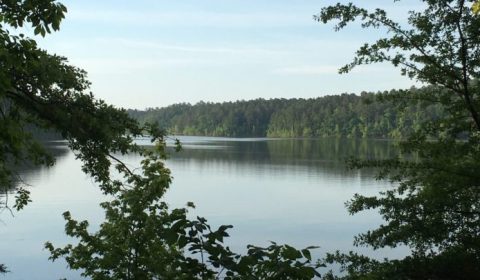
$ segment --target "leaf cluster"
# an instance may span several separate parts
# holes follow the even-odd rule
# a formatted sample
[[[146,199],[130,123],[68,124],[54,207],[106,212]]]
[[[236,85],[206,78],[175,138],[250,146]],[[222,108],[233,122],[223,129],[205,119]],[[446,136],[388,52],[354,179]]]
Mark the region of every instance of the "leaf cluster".
[[[52,243],[46,243],[46,247],[51,253],[50,259],[55,260],[61,257],[65,259],[71,269],[82,270],[82,276],[94,279],[268,279],[310,279],[319,275],[316,269],[321,265],[313,262],[310,251],[314,247],[298,250],[290,246],[273,243],[267,248],[249,246],[247,254],[243,256],[233,252],[225,244],[225,238],[229,236],[227,232],[232,226],[224,225],[215,230],[208,224],[206,219],[199,217],[193,220],[188,218],[186,208],[182,208],[170,210],[162,198],[171,181],[170,172],[163,164],[165,157],[165,142],[160,139],[156,144],[155,150],[142,150],[143,158],[141,171],[133,172],[123,168],[118,169],[126,180],[118,181],[112,199],[101,204],[105,211],[105,219],[97,232],[92,233],[88,231],[89,222],[74,220],[69,212],[64,213],[66,234],[79,240],[78,244],[56,248]],[[194,207],[191,202],[188,207]]]
[[[352,253],[348,254],[337,253],[327,256],[326,263],[339,263],[347,274],[343,276],[329,275],[330,279],[476,279],[480,273],[480,177],[478,173],[480,166],[480,125],[478,113],[480,109],[480,90],[478,86],[479,64],[479,20],[466,5],[470,1],[425,1],[426,10],[409,12],[409,30],[388,18],[385,11],[378,9],[373,12],[351,5],[338,5],[324,8],[316,18],[321,22],[337,21],[336,30],[342,29],[349,23],[357,19],[361,20],[363,27],[386,28],[390,36],[361,47],[352,63],[342,68],[341,72],[347,72],[358,65],[382,62],[390,62],[401,69],[402,74],[431,85],[422,91],[406,91],[399,94],[384,94],[381,98],[401,105],[420,101],[441,106],[445,114],[436,119],[426,121],[400,145],[403,157],[380,161],[366,161],[354,160],[350,162],[352,168],[374,167],[378,170],[378,178],[392,181],[392,188],[374,196],[356,195],[347,205],[348,210],[353,214],[369,209],[377,209],[385,221],[380,227],[358,235],[355,240],[356,246],[369,246],[375,249],[389,247],[408,246],[412,253],[403,259],[378,261]]]

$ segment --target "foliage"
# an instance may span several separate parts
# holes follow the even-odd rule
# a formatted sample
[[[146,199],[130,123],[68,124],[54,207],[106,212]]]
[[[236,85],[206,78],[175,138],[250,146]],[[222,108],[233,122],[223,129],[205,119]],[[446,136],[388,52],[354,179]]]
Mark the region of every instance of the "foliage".
[[[66,10],[65,6],[52,0],[26,0],[24,1],[0,1],[0,177],[0,189],[5,192],[23,182],[14,170],[25,163],[50,166],[55,163],[53,156],[47,152],[42,143],[34,138],[32,128],[41,129],[49,129],[57,132],[68,141],[69,146],[83,162],[83,170],[98,182],[104,192],[108,194],[115,185],[110,179],[110,166],[115,160],[113,153],[125,153],[139,149],[133,143],[134,137],[142,134],[144,130],[123,111],[94,98],[92,94],[85,93],[89,86],[85,71],[69,65],[66,58],[50,54],[38,47],[34,39],[28,38],[23,32],[23,27],[32,27],[34,35],[43,35],[58,30]],[[14,208],[21,210],[30,200],[27,188],[18,188]]]
[[[170,171],[163,165],[166,158],[164,131],[147,123],[141,126],[122,109],[118,109],[86,93],[89,87],[85,71],[69,65],[67,59],[39,49],[35,41],[22,33],[22,26],[30,25],[35,35],[43,35],[58,30],[67,8],[52,0],[0,1],[0,164],[0,186],[5,190],[14,186],[21,180],[14,172],[17,166],[26,162],[51,166],[55,161],[41,143],[33,137],[33,131],[38,128],[51,130],[60,134],[83,164],[82,168],[111,200],[102,203],[105,213],[105,221],[98,232],[92,234],[87,231],[88,221],[77,222],[66,212],[66,234],[81,240],[76,246],[68,245],[63,248],[56,248],[50,243],[45,244],[54,259],[65,257],[70,268],[83,270],[83,275],[96,279],[193,279],[208,279],[225,272],[225,279],[274,279],[286,277],[292,279],[309,279],[316,275],[317,264],[312,263],[309,249],[297,250],[289,246],[273,244],[266,248],[250,247],[246,256],[234,254],[222,243],[229,226],[222,226],[213,232],[205,219],[188,220],[185,209],[168,210],[167,206],[161,199],[171,180]],[[135,173],[116,157],[127,153],[138,153],[144,157],[141,170]],[[30,201],[28,189],[18,188],[15,209],[20,210]],[[155,151],[134,144],[134,138],[145,135],[150,137],[157,143]],[[208,257],[208,264],[194,257],[199,254]],[[0,265],[0,273],[8,272],[4,265]],[[176,140],[177,150],[181,146]]]
[[[390,179],[396,187],[373,197],[356,196],[346,205],[352,214],[368,209],[378,209],[386,222],[378,228],[359,235],[354,244],[361,246],[370,246],[375,249],[405,245],[411,249],[411,255],[399,260],[389,260],[379,261],[355,254],[331,254],[324,260],[328,263],[340,263],[347,273],[343,276],[326,275],[327,279],[476,279],[480,273],[480,176],[478,172],[480,165],[480,89],[477,81],[480,73],[480,20],[466,6],[469,1],[452,1],[424,1],[426,6],[424,11],[411,12],[408,20],[410,29],[406,29],[386,16],[386,12],[380,9],[370,12],[351,4],[330,6],[323,9],[315,19],[325,23],[336,20],[335,30],[340,30],[356,19],[360,19],[364,28],[386,28],[390,37],[380,39],[372,44],[366,44],[358,50],[353,62],[342,68],[340,72],[347,72],[358,65],[383,62],[389,62],[400,68],[402,74],[431,85],[428,90],[384,95],[385,100],[402,103],[421,100],[439,105],[447,113],[439,119],[425,122],[401,146],[403,154],[416,154],[417,161],[395,158],[383,161],[364,161],[352,160],[351,167],[374,167],[379,169],[378,179]]]
[[[474,14],[479,14],[480,12],[480,3],[479,1],[475,1],[473,5],[472,6],[472,10]]]
[[[310,279],[319,275],[316,270],[320,265],[313,262],[310,251],[313,247],[299,250],[287,245],[278,245],[274,243],[266,248],[249,246],[247,255],[243,256],[232,252],[224,243],[224,238],[228,237],[227,229],[233,227],[224,225],[213,231],[205,219],[199,217],[195,220],[190,220],[187,216],[187,208],[169,210],[162,197],[171,182],[170,172],[164,165],[162,160],[166,159],[164,139],[159,137],[155,151],[144,151],[145,158],[142,162],[142,174],[137,174],[125,168],[118,168],[126,179],[124,183],[118,182],[118,187],[113,195],[113,199],[101,204],[106,213],[105,222],[100,225],[100,230],[92,234],[88,230],[88,221],[78,222],[72,218],[69,212],[63,213],[66,220],[66,233],[70,236],[79,239],[79,244],[56,248],[49,242],[45,246],[51,253],[51,260],[64,256],[70,268],[82,270],[82,276],[94,279],[217,279],[221,277],[225,279]]]
[[[57,30],[66,10],[65,6],[54,1],[33,1],[0,1],[1,14],[0,43],[1,68],[0,73],[0,138],[2,142],[0,149],[0,186],[5,189],[13,186],[18,181],[14,171],[16,165],[28,162],[50,166],[54,163],[54,159],[32,135],[31,126],[57,131],[69,142],[69,146],[84,163],[83,169],[97,181],[106,193],[110,187],[109,170],[114,153],[124,153],[137,150],[132,140],[143,133],[142,128],[123,111],[94,98],[92,94],[84,94],[89,86],[85,71],[69,65],[67,59],[56,55],[51,55],[37,46],[36,42],[23,34],[21,29],[17,30],[20,35],[13,35],[10,30],[30,24],[36,34],[44,35],[53,30]],[[20,192],[16,207],[21,209],[28,200],[28,192]]]
[[[5,265],[1,264],[0,265],[0,274],[3,274],[8,272],[7,267]]]
[[[217,103],[178,104],[162,108],[149,109],[145,111],[129,110],[129,114],[141,122],[158,121],[160,125],[172,134],[219,136],[250,137],[318,137],[339,136],[344,137],[405,138],[419,127],[420,123],[430,119],[435,119],[444,114],[440,106],[419,102],[415,104],[397,104],[390,102],[375,102],[382,94],[368,93],[364,92],[359,96],[352,94],[345,94],[334,96],[327,96],[311,99],[273,99],[269,100],[259,99],[248,101],[244,101]],[[405,91],[391,90],[390,94],[399,94]],[[412,91],[423,91],[427,88],[412,89]]]

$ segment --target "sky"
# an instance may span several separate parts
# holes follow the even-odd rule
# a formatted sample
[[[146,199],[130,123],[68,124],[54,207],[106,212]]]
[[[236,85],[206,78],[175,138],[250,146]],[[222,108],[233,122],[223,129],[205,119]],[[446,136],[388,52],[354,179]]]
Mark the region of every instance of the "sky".
[[[87,71],[89,79],[92,83],[91,90],[95,96],[119,107],[141,109],[167,106],[176,103],[218,102],[264,98],[313,98],[326,95],[367,91],[379,91],[413,86],[415,82],[401,76],[399,70],[389,65],[372,65],[359,67],[349,74],[338,75],[338,69],[352,60],[356,49],[366,42],[371,42],[385,34],[385,30],[363,30],[356,24],[336,33],[333,29],[333,24],[322,24],[312,19],[323,7],[339,2],[327,0],[104,0],[63,0],[68,12],[59,32],[38,39],[40,46],[52,53],[67,57],[70,63]],[[391,0],[352,1],[360,6],[371,9],[378,7],[387,10],[392,18],[406,24],[407,11],[418,9],[418,1],[408,0],[395,2]]]

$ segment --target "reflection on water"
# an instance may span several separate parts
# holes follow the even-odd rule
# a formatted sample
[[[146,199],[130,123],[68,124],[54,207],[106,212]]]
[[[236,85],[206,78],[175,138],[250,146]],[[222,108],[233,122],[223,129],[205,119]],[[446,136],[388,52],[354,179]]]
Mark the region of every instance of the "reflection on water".
[[[0,191],[0,206],[2,206],[7,196],[15,193],[15,187],[21,185],[28,184],[28,182],[23,180],[26,178],[31,178],[43,173],[49,172],[50,167],[42,166],[37,166],[27,162],[19,163],[13,166],[12,168],[16,173],[14,180],[17,179],[16,186],[10,188],[4,189]],[[64,157],[68,155],[69,151],[65,141],[53,141],[45,143],[45,146],[50,153],[54,156],[56,162],[60,160]]]
[[[266,245],[269,240],[301,246],[318,245],[322,247],[318,254],[336,249],[351,250],[353,235],[374,227],[380,223],[379,216],[374,211],[350,217],[344,207],[344,202],[350,199],[354,193],[374,194],[389,187],[387,183],[374,181],[372,171],[347,170],[343,160],[351,156],[376,159],[393,157],[397,154],[393,143],[385,141],[338,139],[242,139],[198,137],[181,137],[184,149],[181,153],[172,153],[167,163],[175,179],[165,198],[172,207],[182,207],[189,201],[195,202],[197,208],[191,212],[192,216],[205,216],[212,225],[234,224],[228,244],[236,250],[243,250],[247,244]],[[31,186],[33,202],[13,218],[8,215],[1,215],[0,234],[0,262],[5,262],[12,271],[4,279],[57,279],[61,277],[78,278],[78,273],[66,271],[63,263],[51,263],[47,261],[48,255],[42,248],[44,242],[48,240],[60,245],[70,241],[64,235],[64,224],[61,213],[69,209],[77,219],[88,218],[95,229],[104,215],[98,205],[104,198],[90,179],[80,171],[80,165],[73,154],[57,143],[52,146],[57,158],[57,165],[49,169],[22,169],[18,171]],[[384,251],[373,253],[365,249],[359,250],[375,256],[395,256],[403,252]],[[139,157],[131,155],[123,159],[132,166],[138,166]],[[139,140],[139,144],[147,144],[148,140]]]
[[[208,138],[188,137],[183,137],[182,141],[184,150],[180,153],[172,154],[173,159],[177,165],[182,161],[195,162],[201,165],[216,165],[242,167],[251,172],[270,171],[276,168],[281,171],[292,169],[300,169],[310,174],[315,175],[326,173],[330,176],[336,175],[350,177],[359,175],[372,179],[372,172],[363,170],[359,173],[348,171],[344,161],[350,157],[365,159],[382,159],[394,157],[398,154],[393,142],[382,140],[369,140],[363,139],[359,140],[335,138],[319,139],[243,139],[239,141],[224,138],[208,140]]]

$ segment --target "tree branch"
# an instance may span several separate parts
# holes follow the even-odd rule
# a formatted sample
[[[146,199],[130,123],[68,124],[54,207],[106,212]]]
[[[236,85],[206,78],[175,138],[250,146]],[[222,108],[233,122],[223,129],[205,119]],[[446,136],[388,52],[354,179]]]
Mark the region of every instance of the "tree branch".
[[[463,14],[465,0],[460,0],[458,17],[456,21],[456,24],[460,40],[460,50],[462,69],[462,82],[463,90],[462,92],[467,108],[470,112],[477,128],[477,130],[480,130],[480,117],[474,107],[471,98],[469,90],[468,65],[467,66],[468,48],[467,43],[465,38],[463,32],[461,25],[461,21]]]
[[[127,167],[125,163],[119,159],[109,153],[108,152],[107,156],[122,166],[131,176],[136,175],[128,168],[130,167]]]

